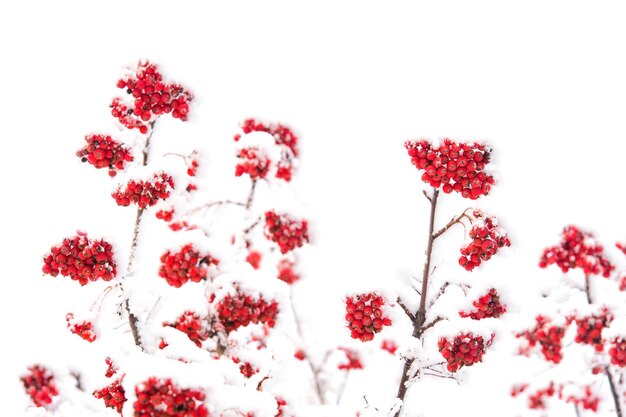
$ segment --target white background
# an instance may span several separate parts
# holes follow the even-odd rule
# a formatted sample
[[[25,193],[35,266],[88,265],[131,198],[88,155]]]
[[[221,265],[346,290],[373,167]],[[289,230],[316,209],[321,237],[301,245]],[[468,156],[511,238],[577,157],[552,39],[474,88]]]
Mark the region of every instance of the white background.
[[[489,274],[516,295],[511,302],[516,313],[532,315],[531,298],[522,298],[555,274],[539,270],[536,265],[542,248],[557,241],[562,227],[572,222],[596,233],[614,259],[620,259],[612,243],[626,240],[624,205],[626,114],[625,6],[619,1],[569,1],[503,1],[351,2],[233,2],[225,3],[183,2],[4,2],[0,7],[0,110],[2,199],[0,220],[1,326],[0,390],[5,415],[20,415],[24,403],[17,378],[27,364],[64,348],[58,341],[64,315],[81,296],[75,287],[40,275],[41,256],[54,242],[78,228],[128,236],[133,215],[112,205],[108,180],[81,166],[74,154],[86,133],[114,126],[107,109],[121,68],[144,56],[159,64],[167,76],[188,85],[197,97],[188,125],[173,121],[159,133],[173,142],[198,143],[215,160],[227,156],[234,127],[245,117],[284,121],[298,130],[303,148],[297,195],[314,223],[315,247],[321,260],[308,284],[338,307],[345,291],[366,283],[389,288],[421,271],[428,210],[418,173],[410,164],[402,143],[412,138],[479,140],[492,144],[497,186],[478,205],[499,216],[511,235],[513,247],[478,274]],[[422,408],[444,416],[463,409],[466,415],[515,415],[507,401],[509,358],[507,350],[493,356],[461,390],[453,383],[429,396]],[[317,324],[320,338],[333,340],[343,333],[341,320],[329,314]],[[457,196],[445,198],[442,220],[465,208],[467,203]],[[454,264],[459,242],[435,255]],[[396,386],[375,388],[393,394]]]

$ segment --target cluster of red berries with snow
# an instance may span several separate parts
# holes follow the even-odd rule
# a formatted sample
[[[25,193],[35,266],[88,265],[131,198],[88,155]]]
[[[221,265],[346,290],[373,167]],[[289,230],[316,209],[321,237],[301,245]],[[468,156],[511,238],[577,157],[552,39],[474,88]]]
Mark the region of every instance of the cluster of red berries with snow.
[[[197,159],[193,158],[192,158],[187,170],[187,174],[190,176],[196,176],[198,167],[199,167],[199,162]]]
[[[252,323],[256,324],[262,323],[271,328],[275,326],[275,319],[278,312],[278,303],[274,301],[267,302],[261,295],[257,298],[247,294],[238,289],[234,295],[229,294],[220,300],[215,307],[220,321],[224,326],[226,331],[229,332],[236,330],[240,327],[245,327]]]
[[[589,316],[579,317],[575,319],[577,330],[575,341],[582,344],[588,344],[594,347],[596,351],[601,352],[604,348],[604,341],[602,337],[602,330],[608,327],[613,318],[605,308],[600,314],[593,315]]]
[[[621,367],[626,367],[626,338],[620,337],[615,338],[611,341],[611,345],[608,352],[610,357],[611,364]]]
[[[164,209],[158,210],[155,214],[156,218],[162,220],[166,222],[168,222],[172,221],[175,211],[174,207],[170,209]]]
[[[447,368],[449,372],[457,372],[462,366],[470,366],[481,361],[486,349],[490,345],[491,340],[485,342],[483,336],[477,335],[470,333],[462,333],[450,339],[444,337],[438,341],[438,348],[447,363]]]
[[[308,223],[306,220],[296,219],[286,214],[279,214],[273,211],[267,211],[265,214],[265,236],[270,240],[278,244],[280,251],[284,254],[302,246],[309,241],[308,232]]]
[[[260,251],[253,250],[248,253],[248,254],[246,258],[246,262],[247,262],[256,270],[260,269],[262,259],[262,255]]]
[[[194,248],[192,244],[186,244],[177,252],[167,251],[160,257],[161,265],[159,272],[159,276],[165,279],[169,285],[178,288],[190,281],[198,283],[207,278],[209,265],[218,265],[219,261],[215,258],[208,254],[202,254]]]
[[[238,150],[237,155],[238,161],[236,167],[235,174],[236,176],[249,175],[252,180],[256,180],[265,178],[269,172],[271,161],[264,151],[257,147],[249,147]]]
[[[470,318],[475,320],[479,320],[487,318],[498,318],[506,312],[506,307],[501,303],[499,295],[496,290],[492,288],[484,295],[473,302],[473,305],[475,309],[469,312],[459,312],[460,316],[466,318]]]
[[[46,368],[39,365],[35,365],[28,368],[29,373],[21,377],[22,382],[25,390],[37,407],[44,407],[51,404],[55,396],[59,395],[52,373]]]
[[[118,80],[117,87],[124,90],[134,98],[132,104],[125,103],[119,98],[115,98],[111,105],[113,116],[129,129],[137,128],[142,133],[148,133],[147,125],[155,120],[159,115],[171,113],[173,117],[186,122],[189,110],[189,103],[194,96],[178,84],[165,83],[156,65],[146,60],[140,60],[134,73]]]
[[[528,345],[522,351],[525,353],[538,344],[541,346],[541,351],[547,361],[550,361],[556,364],[560,362],[562,358],[562,339],[565,333],[565,328],[553,324],[545,317],[540,315],[536,317],[536,324],[533,329],[517,334],[517,338],[524,338]]]
[[[111,408],[118,412],[122,416],[122,409],[127,399],[125,395],[125,391],[122,385],[122,378],[118,379],[114,380],[111,384],[93,392],[93,396],[97,399],[101,399],[104,401],[106,408]]]
[[[189,339],[199,347],[201,347],[203,342],[209,338],[209,333],[204,322],[197,313],[190,311],[186,311],[177,318],[175,322],[164,322],[163,326],[171,327],[187,335]]]
[[[243,375],[247,378],[249,378],[258,373],[258,370],[253,367],[249,362],[243,362],[237,357],[233,357],[231,358],[233,362],[234,363],[238,365],[239,365],[239,369],[242,375]]]
[[[205,400],[205,394],[201,391],[187,388],[183,389],[178,387],[169,379],[162,380],[152,377],[135,387],[136,400],[133,404],[134,413],[134,417],[206,417],[210,414],[202,402]]]
[[[131,180],[124,186],[120,186],[112,195],[118,205],[123,206],[128,206],[132,203],[137,204],[142,209],[153,206],[160,200],[165,200],[169,197],[174,185],[174,181],[171,176],[163,172],[158,172],[153,175],[152,179],[148,180]]]
[[[572,269],[578,268],[582,269],[585,275],[594,275],[601,274],[605,277],[609,277],[614,267],[604,255],[602,245],[596,242],[591,234],[580,230],[574,226],[566,226],[563,231],[563,235],[560,245],[546,248],[540,260],[539,267],[544,268],[555,263],[565,273]]]
[[[563,397],[566,402],[575,404],[578,407],[590,411],[597,412],[600,401],[600,397],[598,396],[592,391],[591,386],[587,385],[583,387],[581,394],[571,394]]]
[[[554,396],[556,392],[555,384],[551,382],[547,387],[539,389],[534,392],[528,396],[528,407],[534,410],[545,409],[547,408],[546,399]]]
[[[92,134],[85,137],[87,144],[85,147],[77,151],[77,156],[80,157],[82,162],[87,162],[99,169],[104,168],[108,168],[108,175],[115,176],[117,172],[123,170],[125,163],[133,161],[133,157],[129,149],[118,142],[108,135]]]
[[[383,340],[381,345],[381,349],[386,351],[393,355],[394,355],[398,347],[394,341],[390,340]]]
[[[283,259],[279,261],[277,268],[278,272],[277,278],[290,285],[298,281],[300,277],[294,270],[295,264],[287,259]]]
[[[246,134],[257,131],[258,132],[266,132],[273,136],[276,145],[280,145],[285,146],[292,152],[294,156],[298,156],[297,144],[298,138],[289,127],[279,123],[274,125],[266,124],[251,118],[245,120],[241,125],[242,130]],[[234,139],[237,141],[242,137],[240,135],[236,135]]]
[[[105,281],[109,281],[115,278],[117,272],[116,268],[116,264],[113,258],[113,250],[112,245],[102,239],[98,240],[93,240],[89,239],[86,233],[78,231],[76,236],[64,239],[61,245],[51,247],[51,253],[43,258],[44,264],[42,269],[43,273],[56,277],[59,273],[63,276],[68,276],[73,280],[78,281],[81,285],[85,285],[89,282],[101,279]]]
[[[107,366],[106,373],[105,371],[105,376],[108,378],[112,377],[118,370],[118,368],[110,357],[106,357],[108,358],[105,358],[105,363]]]
[[[500,248],[510,246],[510,241],[506,233],[498,225],[497,219],[493,217],[488,217],[479,210],[475,210],[473,214],[475,220],[469,234],[471,241],[460,249],[461,255],[459,259],[459,264],[464,267],[467,271],[471,271],[483,262],[488,260],[497,253]]]
[[[351,337],[365,342],[373,340],[375,333],[379,333],[383,328],[383,326],[391,326],[391,320],[384,315],[383,309],[385,302],[383,297],[375,293],[368,293],[354,296],[350,296],[346,298],[346,319],[351,333]]]
[[[490,150],[481,144],[458,143],[446,138],[438,148],[426,140],[405,142],[405,146],[413,164],[420,170],[425,170],[421,180],[435,188],[441,187],[445,193],[458,192],[465,198],[474,200],[489,193],[492,186],[495,182],[492,176],[485,173],[485,167],[490,161]]]
[[[347,362],[338,363],[338,369],[348,371],[352,370],[363,369],[363,365],[359,356],[358,352],[352,349],[343,347],[338,348],[345,354]]]
[[[78,321],[80,320],[75,320],[73,313],[68,313],[66,316],[67,325],[71,332],[79,336],[83,339],[91,343],[97,339],[97,335],[95,331],[94,326],[92,322],[88,320]]]

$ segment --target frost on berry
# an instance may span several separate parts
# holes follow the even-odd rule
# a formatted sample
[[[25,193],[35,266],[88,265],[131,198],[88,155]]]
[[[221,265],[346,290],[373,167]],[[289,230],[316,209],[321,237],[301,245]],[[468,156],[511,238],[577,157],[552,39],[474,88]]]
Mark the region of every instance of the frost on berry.
[[[137,204],[140,208],[144,208],[154,206],[160,200],[166,200],[169,196],[174,187],[174,181],[171,176],[163,172],[154,173],[151,179],[143,180],[130,180],[125,186],[120,186],[112,193],[112,197],[115,199],[117,204],[121,206],[128,206],[132,203]]]
[[[461,143],[446,138],[441,145],[436,147],[427,140],[413,141],[407,141],[405,145],[412,162],[419,170],[424,171],[421,180],[435,188],[442,188],[445,193],[457,192],[461,193],[462,197],[474,200],[483,195],[487,195],[495,181],[492,176],[485,172],[485,168],[490,159],[490,149],[479,143]]]
[[[615,337],[610,342],[609,353],[611,364],[624,368],[626,365],[626,337]]]
[[[247,378],[249,378],[258,373],[258,370],[252,366],[249,362],[243,362],[237,357],[233,357],[231,358],[233,362],[234,363],[238,365],[239,365],[239,369],[242,375],[243,375]]]
[[[93,396],[97,399],[101,399],[104,401],[105,407],[114,409],[118,413],[122,416],[122,409],[127,399],[125,395],[125,391],[122,385],[122,378],[116,379],[110,384],[100,389],[93,392]]]
[[[240,327],[245,327],[252,323],[255,324],[261,323],[266,325],[271,328],[275,326],[275,319],[278,312],[278,304],[275,300],[267,301],[261,296],[255,297],[246,293],[238,288],[235,294],[228,294],[216,303],[215,307],[220,321],[228,332],[236,330]]]
[[[133,98],[128,102],[124,102],[121,98],[115,98],[111,105],[111,113],[123,125],[129,129],[137,128],[142,133],[147,133],[149,124],[162,114],[170,114],[177,119],[186,121],[189,113],[189,104],[193,99],[192,94],[181,86],[174,83],[166,83],[157,66],[146,60],[140,60],[136,69],[130,74],[118,80],[117,87],[123,90]]]
[[[369,293],[350,296],[346,298],[346,319],[352,338],[360,340],[364,342],[373,340],[375,333],[379,333],[384,326],[391,326],[391,320],[384,315],[383,309],[385,302],[383,297],[375,293]]]
[[[133,157],[129,149],[125,147],[108,135],[92,134],[85,136],[86,146],[77,151],[77,155],[83,162],[87,162],[99,169],[107,167],[109,176],[115,176],[117,172],[123,170],[125,163],[133,161]]]
[[[107,369],[105,373],[105,377],[109,378],[113,376],[118,370],[118,368],[110,357],[106,357],[108,358],[105,358],[105,364],[107,365]]]
[[[483,336],[470,333],[462,333],[450,339],[443,337],[439,339],[438,348],[446,362],[448,371],[453,372],[457,372],[462,366],[470,366],[481,361],[487,347],[491,344],[491,340],[485,341]]]
[[[200,390],[185,388],[179,388],[169,379],[164,380],[152,377],[135,387],[136,400],[133,404],[134,414],[135,417],[208,417],[209,413],[203,402],[205,399],[205,394]]]
[[[596,275],[600,274],[605,277],[609,277],[615,266],[610,263],[608,259],[604,256],[603,247],[594,239],[592,234],[582,231],[575,226],[568,226],[564,228],[562,239],[559,245],[553,246],[545,249],[539,263],[540,268],[544,268],[555,263],[565,273],[572,269],[581,268],[585,275]]]
[[[608,327],[613,318],[605,307],[600,313],[592,315],[577,317],[575,320],[577,330],[575,341],[578,343],[592,345],[598,353],[604,350],[604,341],[602,337],[602,330]]]
[[[286,253],[302,246],[309,241],[308,230],[308,223],[306,220],[296,219],[286,214],[279,214],[274,211],[267,211],[265,214],[265,224],[264,233],[267,238],[279,246],[281,253]]]
[[[117,272],[116,268],[116,264],[113,258],[113,249],[111,244],[102,239],[98,240],[93,240],[89,239],[87,234],[79,231],[76,236],[67,238],[60,244],[51,248],[51,253],[43,258],[44,264],[42,269],[43,273],[56,277],[59,273],[63,276],[68,276],[73,280],[78,281],[81,285],[85,285],[91,281],[96,281],[100,279],[105,281],[109,281],[115,278]]]
[[[480,320],[486,318],[498,318],[506,312],[506,307],[501,303],[500,298],[496,290],[492,288],[484,295],[473,301],[474,310],[468,312],[461,312],[459,313],[461,317],[470,318],[476,320]]]
[[[292,152],[294,156],[298,156],[298,151],[297,146],[298,138],[290,128],[280,123],[276,124],[267,124],[251,118],[245,120],[241,125],[242,130],[246,134],[256,131],[269,133],[275,139],[275,144],[285,146]],[[235,136],[235,141],[239,141],[239,137]]]
[[[236,176],[249,175],[251,179],[256,180],[266,178],[270,168],[271,161],[268,155],[260,147],[248,147],[240,149],[237,153],[237,163],[235,173]]]
[[[517,337],[525,339],[527,346],[521,349],[524,352],[528,352],[537,345],[540,345],[542,354],[546,360],[556,364],[560,362],[562,358],[562,339],[565,333],[565,328],[551,323],[549,319],[540,315],[536,317],[536,324],[534,328],[517,334]]]
[[[346,358],[346,362],[338,363],[338,369],[348,371],[352,370],[363,369],[363,365],[361,361],[360,357],[357,351],[349,348],[343,347],[338,348],[344,353]]]
[[[499,226],[496,218],[487,216],[479,210],[473,211],[473,224],[469,234],[470,242],[461,248],[461,256],[458,263],[468,271],[471,271],[483,262],[488,260],[497,253],[500,248],[510,246],[510,241],[506,233]]]
[[[393,355],[394,355],[398,347],[394,341],[385,339],[387,340],[383,340],[381,345],[381,349],[386,351]]]
[[[29,395],[34,404],[39,407],[45,407],[51,404],[53,400],[59,393],[55,383],[53,374],[46,368],[39,365],[35,365],[28,368],[28,373],[22,376],[21,380],[27,395]]]
[[[210,255],[201,253],[194,248],[192,244],[186,244],[177,252],[167,251],[160,257],[161,265],[159,272],[159,276],[165,279],[169,285],[178,288],[190,281],[197,283],[207,278],[208,270],[211,265],[218,265],[219,261]]]
[[[206,320],[203,320],[197,313],[190,311],[186,311],[173,322],[164,322],[163,325],[167,327],[171,327],[187,335],[187,337],[199,347],[201,347],[203,342],[209,338],[209,332],[206,324]]]
[[[246,262],[247,262],[256,270],[260,269],[260,265],[262,260],[262,256],[261,252],[254,250],[249,252],[246,258]]]
[[[87,320],[76,320],[73,313],[68,313],[66,316],[67,326],[71,332],[79,336],[83,339],[91,343],[96,340],[97,336],[94,325],[91,321]]]
[[[277,278],[286,283],[291,285],[299,280],[300,276],[294,270],[295,266],[293,262],[292,262],[287,259],[283,259],[279,261],[277,268],[278,272]]]

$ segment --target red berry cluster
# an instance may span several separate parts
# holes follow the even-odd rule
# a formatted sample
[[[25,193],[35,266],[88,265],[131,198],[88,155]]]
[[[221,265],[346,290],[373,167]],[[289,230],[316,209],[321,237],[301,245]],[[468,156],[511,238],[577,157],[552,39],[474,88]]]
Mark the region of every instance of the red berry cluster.
[[[543,409],[547,409],[546,399],[554,396],[556,392],[556,388],[553,382],[546,387],[538,390],[528,396],[528,407],[534,410]]]
[[[99,390],[95,390],[93,394],[96,399],[101,399],[104,401],[106,408],[112,408],[122,415],[122,409],[127,399],[125,395],[125,391],[122,385],[122,377],[113,381],[110,385],[106,386]]]
[[[339,350],[343,351],[346,357],[347,362],[338,364],[338,369],[347,371],[359,369],[363,369],[363,365],[359,356],[358,352],[352,349],[347,348],[343,347],[340,347]]]
[[[114,364],[113,360],[109,357],[105,358],[105,360],[107,367],[107,371],[106,369],[105,376],[108,378],[112,377],[118,370],[117,366]]]
[[[446,138],[439,147],[434,147],[428,140],[414,141],[407,141],[405,145],[412,162],[419,170],[425,170],[421,180],[435,188],[442,187],[445,193],[458,192],[465,198],[474,200],[483,195],[487,195],[495,181],[492,176],[485,173],[485,166],[489,163],[490,155],[490,150],[483,145],[476,143],[472,144],[455,142]]]
[[[202,403],[205,399],[205,394],[201,391],[193,389],[182,389],[173,384],[170,379],[162,380],[152,377],[135,387],[136,400],[133,404],[134,412],[134,417],[208,417],[209,414],[207,408]]]
[[[476,320],[480,320],[486,318],[498,318],[506,312],[506,307],[501,303],[500,298],[496,290],[492,288],[484,295],[473,302],[474,310],[469,312],[461,312],[459,313],[461,317],[470,318]]]
[[[284,254],[302,246],[309,241],[308,232],[308,222],[305,220],[296,219],[286,214],[279,214],[273,211],[269,211],[265,213],[265,236],[270,240],[278,244],[280,251]]]
[[[203,280],[207,277],[208,269],[209,265],[218,265],[219,261],[208,254],[202,254],[193,248],[193,244],[186,244],[177,252],[167,251],[160,257],[161,265],[159,272],[159,276],[165,279],[169,285],[178,288],[190,281],[193,282],[199,282]]]
[[[249,362],[241,362],[240,358],[235,357],[231,357],[232,361],[236,364],[239,364],[239,369],[242,374],[243,375],[247,378],[249,378],[258,373],[258,370],[253,367]]]
[[[621,337],[619,338],[615,338],[611,341],[611,345],[609,349],[609,353],[611,364],[621,367],[626,367],[626,338]]]
[[[279,279],[290,285],[298,281],[300,277],[294,270],[295,264],[287,259],[283,259],[279,261],[277,268],[278,268],[278,279]]]
[[[273,136],[276,144],[285,146],[292,152],[294,156],[298,156],[298,151],[297,146],[298,138],[289,127],[279,123],[275,125],[266,124],[254,119],[245,119],[241,126],[244,133],[247,134],[255,131],[266,132]],[[240,139],[240,135],[236,135],[234,139],[237,141]]]
[[[29,373],[21,377],[22,382],[27,395],[29,395],[35,405],[39,407],[44,407],[51,404],[53,400],[53,398],[59,394],[52,373],[46,368],[39,365],[35,365],[28,368]]]
[[[254,250],[249,252],[246,258],[246,262],[247,262],[257,271],[260,267],[261,262],[262,258],[262,254],[258,251]]]
[[[390,340],[383,340],[380,348],[388,352],[393,355],[394,355],[398,347],[395,342],[394,342]]]
[[[249,175],[251,179],[256,180],[265,178],[269,172],[271,161],[265,153],[257,147],[249,147],[238,150],[237,155],[238,161],[236,166],[235,175],[237,176],[241,176],[245,174]]]
[[[488,260],[497,253],[500,248],[510,246],[510,241],[506,233],[498,225],[497,220],[493,217],[488,217],[476,209],[473,214],[477,222],[472,227],[468,235],[472,240],[460,249],[461,255],[458,262],[462,266],[468,271],[471,271],[483,262]]]
[[[79,336],[83,339],[91,343],[96,340],[97,336],[95,331],[93,323],[87,320],[85,321],[75,321],[73,313],[68,313],[66,316],[67,325],[71,332]]]
[[[379,333],[384,326],[391,326],[391,320],[384,316],[383,309],[385,302],[383,297],[375,293],[368,293],[354,296],[350,296],[346,298],[346,314],[345,318],[348,323],[348,328],[350,329],[352,338],[360,340],[364,342],[373,340],[375,333]]]
[[[451,339],[441,338],[438,343],[439,350],[444,358],[447,362],[447,370],[454,373],[464,366],[470,366],[481,361],[486,349],[490,345],[491,340],[485,342],[483,336],[477,335],[470,333],[462,333]]]
[[[274,327],[275,323],[275,319],[278,312],[278,303],[275,301],[266,302],[261,295],[258,299],[246,294],[238,289],[235,295],[228,294],[217,303],[216,308],[220,321],[224,326],[227,332],[231,332],[241,327],[247,326],[251,323],[257,324],[262,323],[270,327]]]
[[[192,177],[196,175],[198,166],[199,166],[199,163],[197,159],[191,159],[191,161],[189,165],[187,170],[187,174]]]
[[[108,135],[92,134],[85,137],[87,144],[85,147],[77,151],[77,156],[80,157],[82,162],[87,162],[99,169],[104,168],[108,168],[108,175],[115,176],[118,170],[123,170],[125,162],[133,161],[133,157],[129,149],[125,147]]]
[[[163,209],[156,212],[155,214],[157,219],[163,220],[166,222],[170,222],[173,218],[174,212],[175,214],[175,210],[176,209],[172,208],[168,210]]]
[[[570,269],[581,268],[586,275],[594,275],[601,274],[605,277],[609,277],[614,267],[604,255],[602,245],[596,242],[591,234],[580,230],[574,226],[566,226],[563,231],[563,235],[560,245],[546,248],[540,260],[539,267],[544,268],[555,263],[565,274]]]
[[[286,400],[280,397],[276,397],[275,399],[277,404],[277,413],[274,417],[285,417],[284,410],[284,408],[287,404]],[[253,416],[255,415],[251,416],[249,417],[255,417]]]
[[[140,208],[144,208],[154,206],[160,199],[164,200],[168,198],[174,186],[174,181],[171,176],[163,172],[159,172],[154,174],[151,180],[130,180],[124,187],[120,186],[112,195],[118,205],[123,206],[128,206],[132,203],[137,204]]]
[[[554,325],[546,318],[540,315],[536,317],[536,324],[534,328],[518,334],[516,337],[523,338],[528,342],[528,349],[540,344],[542,353],[547,361],[550,361],[556,364],[560,362],[562,358],[562,346],[561,342],[565,332],[565,328]]]
[[[112,103],[112,115],[118,119],[123,125],[130,129],[138,128],[141,133],[147,133],[148,129],[147,124],[153,122],[155,118],[163,114],[171,113],[174,118],[186,121],[189,110],[189,103],[194,97],[186,90],[177,84],[163,82],[163,78],[156,65],[150,63],[146,60],[140,60],[135,73],[117,81],[117,87],[124,90],[134,98],[132,104],[124,104],[120,98],[115,98]]]
[[[78,231],[76,236],[64,239],[61,245],[51,247],[51,253],[43,258],[44,264],[42,269],[43,273],[56,277],[59,273],[63,276],[68,276],[73,280],[78,281],[81,285],[85,285],[89,282],[101,279],[105,281],[109,281],[116,277],[116,264],[113,258],[113,250],[112,245],[102,239],[98,240],[90,240],[86,233]]]
[[[579,395],[570,395],[565,398],[566,402],[575,404],[577,407],[581,407],[582,409],[597,412],[600,401],[600,397],[593,393],[590,385],[583,386],[583,392]]]
[[[204,321],[200,317],[197,313],[190,311],[186,311],[173,322],[164,322],[163,325],[165,326],[174,328],[179,331],[186,334],[191,341],[195,343],[199,347],[201,347],[203,342],[209,338],[209,333]]]
[[[577,328],[577,332],[575,340],[578,343],[592,345],[598,353],[604,350],[604,341],[602,338],[602,330],[608,327],[613,318],[605,308],[600,314],[576,318],[575,321]]]

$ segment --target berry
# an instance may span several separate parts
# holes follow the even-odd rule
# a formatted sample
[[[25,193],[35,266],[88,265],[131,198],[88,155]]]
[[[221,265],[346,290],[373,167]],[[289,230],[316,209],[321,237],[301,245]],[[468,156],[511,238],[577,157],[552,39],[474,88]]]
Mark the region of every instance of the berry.
[[[608,327],[613,318],[609,313],[607,309],[603,309],[601,313],[599,314],[583,317],[576,318],[575,321],[577,328],[577,332],[575,340],[578,343],[592,345],[598,353],[604,350],[604,342],[602,338],[602,330]]]
[[[253,367],[249,362],[241,362],[239,358],[235,357],[230,358],[232,359],[232,360],[235,364],[239,364],[239,368],[241,373],[247,378],[249,378],[258,373],[258,370]]]
[[[298,138],[289,127],[279,123],[274,125],[265,124],[254,119],[245,119],[241,126],[244,133],[247,134],[255,131],[266,132],[273,136],[276,144],[285,146],[292,152],[294,156],[298,156],[298,151],[297,146]],[[235,141],[238,141],[240,137],[235,136]]]
[[[252,323],[256,324],[261,323],[265,324],[271,328],[275,326],[275,320],[278,310],[278,305],[276,301],[267,301],[261,296],[256,298],[237,289],[237,292],[233,295],[229,294],[220,300],[215,307],[220,321],[224,326],[227,332],[235,331],[240,327],[244,327]]]
[[[438,341],[438,348],[444,358],[447,362],[447,368],[449,372],[457,372],[462,366],[470,366],[481,361],[487,347],[491,344],[491,340],[485,342],[483,336],[477,335],[470,333],[461,333],[452,339],[448,339],[443,337]]]
[[[155,214],[157,219],[163,220],[166,222],[170,222],[172,219],[175,212],[174,208],[172,208],[168,210],[163,209],[156,212]]]
[[[536,324],[533,329],[517,334],[517,338],[524,338],[527,342],[528,346],[525,350],[529,349],[539,344],[543,355],[546,360],[558,364],[562,358],[562,345],[561,341],[565,333],[565,328],[554,325],[546,318],[540,315],[536,317]]]
[[[154,122],[157,117],[163,114],[171,113],[173,117],[186,122],[189,110],[189,104],[193,99],[192,94],[176,83],[164,83],[163,78],[156,65],[142,59],[133,73],[117,81],[117,87],[124,90],[133,97],[132,103],[125,103],[119,98],[115,98],[111,105],[111,114],[129,129],[137,128],[143,134],[148,133],[148,125]]]
[[[78,321],[74,319],[74,314],[69,312],[66,316],[67,326],[71,332],[79,336],[83,339],[91,343],[96,340],[97,336],[92,322],[87,320],[85,321]]]
[[[388,352],[393,355],[394,355],[398,347],[393,341],[389,340],[383,340],[380,348]]]
[[[260,267],[261,262],[262,258],[262,254],[258,251],[252,250],[254,251],[250,251],[246,258],[246,262],[247,262],[257,271]]]
[[[383,297],[375,293],[368,293],[347,297],[346,300],[346,319],[348,323],[348,328],[350,329],[352,338],[360,340],[364,342],[373,340],[375,333],[379,333],[384,326],[391,326],[391,320],[384,316],[383,308],[385,303]]]
[[[461,193],[462,197],[474,200],[483,195],[487,195],[495,182],[492,176],[485,173],[485,168],[490,159],[490,149],[481,144],[475,143],[471,144],[455,142],[447,138],[439,147],[435,147],[427,140],[415,141],[406,141],[405,145],[412,162],[418,170],[423,170],[422,181],[429,184],[434,188],[439,188],[443,186],[443,192],[448,193],[455,191]]]
[[[568,395],[565,399],[566,402],[575,404],[577,407],[581,407],[582,409],[597,412],[600,400],[599,396],[598,396],[592,392],[591,386],[587,385],[582,388],[582,392],[577,395]]]
[[[193,244],[186,244],[177,252],[167,251],[160,257],[161,265],[159,272],[159,276],[165,279],[169,285],[178,288],[189,281],[197,283],[207,278],[209,265],[218,265],[219,261],[209,254],[202,254],[193,248]]]
[[[127,399],[126,400],[125,391],[122,385],[122,377],[114,381],[109,385],[99,390],[95,390],[93,394],[96,399],[101,399],[104,401],[106,408],[112,408],[116,411],[122,416],[122,408]]]
[[[286,259],[283,259],[279,261],[277,268],[278,268],[278,279],[279,279],[290,285],[298,281],[300,277],[294,270],[294,264],[290,261]]]
[[[473,214],[474,222],[469,234],[471,241],[460,249],[461,255],[459,259],[459,264],[464,267],[467,271],[471,271],[483,262],[488,260],[497,253],[500,248],[510,246],[510,241],[506,233],[499,228],[497,221],[494,217],[488,217],[483,213],[476,209]]]
[[[135,417],[208,417],[209,413],[204,404],[202,403],[205,399],[205,394],[201,391],[187,388],[183,389],[178,387],[169,379],[162,380],[152,377],[135,387],[136,399],[133,404],[134,414]]]
[[[171,327],[187,335],[190,340],[195,343],[198,347],[202,347],[202,343],[209,338],[209,333],[206,325],[206,321],[201,319],[199,315],[191,311],[186,311],[173,322],[164,322],[163,325],[167,327]]]
[[[22,382],[25,390],[37,407],[45,407],[51,404],[55,396],[59,395],[52,373],[46,368],[39,365],[35,365],[28,368],[29,373],[21,377]]]
[[[347,348],[343,347],[340,347],[339,350],[343,351],[345,354],[347,362],[338,364],[338,369],[347,371],[359,369],[363,369],[363,365],[359,356],[358,352],[352,349]]]
[[[125,147],[107,135],[92,134],[85,136],[86,146],[77,151],[77,156],[80,157],[82,162],[88,162],[95,167],[99,169],[104,168],[108,168],[108,172],[110,176],[115,176],[117,172],[123,170],[125,162],[133,161],[133,157],[129,149]]]
[[[187,174],[192,177],[196,175],[198,166],[199,166],[199,163],[197,159],[192,159],[190,165],[189,165],[187,170]]]
[[[543,409],[547,409],[546,399],[553,396],[556,392],[554,383],[551,382],[546,388],[539,389],[533,393],[528,396],[528,407],[534,410]]]
[[[604,255],[602,245],[596,242],[591,234],[580,230],[575,226],[566,226],[563,231],[563,236],[559,245],[545,249],[539,264],[540,268],[545,268],[550,265],[555,264],[565,273],[572,269],[581,268],[586,275],[596,275],[601,274],[605,277],[609,277],[614,267]]]
[[[473,302],[475,309],[469,312],[460,312],[459,315],[466,318],[468,317],[475,320],[480,320],[486,318],[498,318],[506,312],[506,307],[500,302],[500,298],[496,290],[492,288],[484,295]]]
[[[622,337],[612,339],[608,354],[609,353],[611,364],[621,367],[626,367],[626,338]]]
[[[618,243],[616,243],[616,247],[625,255],[626,255],[626,244]]]
[[[306,354],[305,353],[302,349],[299,349],[294,353],[294,357],[299,360],[302,361],[306,358]]]
[[[151,180],[131,180],[124,186],[119,186],[117,190],[112,193],[112,197],[115,199],[117,204],[121,206],[128,206],[132,203],[137,204],[142,209],[148,207],[154,206],[160,199],[165,200],[169,197],[174,185],[174,181],[171,176],[163,172],[159,172],[154,174]]]
[[[284,254],[302,246],[309,241],[308,232],[308,222],[305,220],[296,219],[286,214],[279,214],[273,211],[267,211],[265,214],[265,236],[270,240],[278,244],[280,251]]]
[[[249,147],[238,150],[237,155],[238,161],[236,167],[235,176],[241,176],[245,174],[249,175],[251,179],[256,180],[265,178],[269,172],[271,161],[264,151],[257,147]]]
[[[113,360],[109,357],[105,358],[105,360],[107,367],[107,371],[106,369],[105,376],[108,378],[112,377],[118,370],[117,366],[114,364]]]
[[[42,269],[43,273],[56,277],[59,273],[63,276],[68,276],[73,280],[78,281],[81,285],[85,285],[89,282],[101,279],[105,281],[109,281],[115,278],[117,272],[116,268],[116,264],[113,258],[113,249],[110,243],[103,240],[90,240],[86,233],[78,231],[76,236],[64,239],[61,245],[51,247],[51,253],[43,258],[44,264]]]

